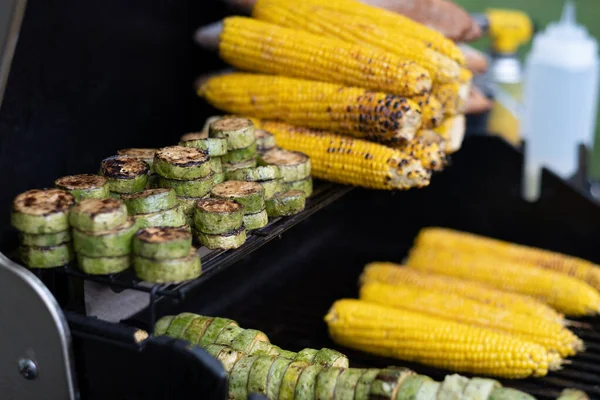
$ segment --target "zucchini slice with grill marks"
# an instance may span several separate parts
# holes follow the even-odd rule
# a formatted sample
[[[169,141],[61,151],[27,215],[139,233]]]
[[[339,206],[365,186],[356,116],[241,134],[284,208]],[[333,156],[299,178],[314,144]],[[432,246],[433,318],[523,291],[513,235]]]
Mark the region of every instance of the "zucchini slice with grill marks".
[[[257,166],[257,161],[256,159],[252,159],[247,161],[233,164],[226,163],[222,163],[222,167],[224,172],[226,173],[232,171],[245,168],[253,168]]]
[[[185,216],[181,211],[179,207],[175,206],[173,208],[153,213],[139,214],[133,216],[137,223],[139,229],[150,227],[179,227],[183,226],[187,223]]]
[[[356,385],[355,392],[354,400],[369,400],[369,396],[371,384],[376,378],[379,373],[380,369],[366,369],[359,379]]]
[[[196,237],[201,244],[209,249],[234,249],[238,248],[244,244],[247,236],[245,228],[243,226],[238,229],[224,234],[206,234],[196,230]]]
[[[245,118],[232,117],[228,118],[222,118],[212,122],[209,126],[209,137],[220,138],[227,139],[228,146],[228,150],[242,149],[248,147],[256,142],[254,134],[255,128],[252,122]]]
[[[117,155],[122,155],[144,161],[149,165],[151,172],[153,169],[153,161],[155,153],[159,149],[153,148],[128,148],[126,149],[122,149],[117,151]]]
[[[184,197],[198,197],[198,198],[206,196],[214,185],[214,177],[212,173],[206,177],[185,181],[166,178],[162,176],[159,176],[157,182],[160,187],[174,189],[177,196]]]
[[[267,391],[267,398],[272,399],[277,399],[279,395],[280,390],[283,378],[287,369],[293,361],[289,359],[281,358],[283,357],[277,357],[269,370],[268,374]]]
[[[237,230],[242,227],[244,214],[244,206],[231,200],[214,198],[210,198],[197,201],[194,211],[194,220],[196,229],[201,233],[212,234],[223,234]]]
[[[247,231],[259,229],[265,227],[268,223],[268,216],[266,210],[259,211],[261,212],[251,214],[247,214],[243,216],[244,225]]]
[[[289,216],[297,214],[304,210],[306,203],[306,194],[301,191],[287,191],[287,192],[274,195],[271,199],[266,200],[265,204],[267,213],[269,217],[274,217]]]
[[[138,228],[133,218],[129,218],[125,223],[115,228],[105,231],[101,231],[90,233],[74,229],[72,233],[74,249],[76,253],[89,257],[113,257],[130,255],[132,246],[132,239]]]
[[[311,196],[313,192],[313,181],[311,176],[302,180],[291,182],[284,183],[284,191],[291,191],[296,190],[304,192],[307,198]]]
[[[170,146],[159,149],[156,153],[154,159],[154,171],[163,177],[171,179],[187,181],[207,177],[211,172],[210,157],[202,150],[194,148],[179,146]]]
[[[109,197],[109,188],[108,181],[102,176],[90,174],[81,174],[77,175],[65,176],[55,180],[55,186],[60,189],[67,191],[73,195],[77,201],[88,198],[99,198],[101,199]]]
[[[69,230],[66,230],[58,233],[41,234],[19,233],[20,240],[21,244],[27,246],[44,247],[48,247],[55,246],[67,243],[71,241],[71,234]]]
[[[276,140],[274,135],[265,130],[261,129],[255,129],[255,137],[257,144],[257,148],[259,152],[264,152],[273,148],[276,147]]]
[[[273,165],[278,166],[284,182],[292,182],[304,179],[311,175],[311,163],[309,157],[302,153],[293,151],[289,151],[277,148],[269,151],[260,156],[258,160],[258,165]]]
[[[188,255],[192,246],[192,236],[188,229],[177,227],[150,227],[137,231],[133,238],[133,252],[137,255],[148,258],[160,260],[178,258],[184,257]]]
[[[77,254],[77,260],[79,269],[88,274],[97,275],[105,275],[118,273],[128,269],[131,264],[131,259],[130,255],[111,257],[88,257],[81,254]]]
[[[334,400],[340,400],[353,399],[356,386],[360,377],[361,377],[365,370],[363,369],[351,368],[346,369],[338,376],[335,388]]]
[[[209,325],[204,334],[199,341],[200,345],[210,344],[214,344],[214,343],[222,331],[229,326],[238,326],[237,322],[229,319],[223,318],[214,318],[211,324]]]
[[[405,368],[388,368],[380,370],[380,371],[371,385],[370,390],[370,398],[395,400],[403,381],[410,376],[415,374],[412,370]]]
[[[22,245],[19,249],[20,260],[27,266],[31,268],[50,268],[64,266],[73,258],[73,251],[70,244],[56,245],[58,246],[44,247],[26,246]]]
[[[178,145],[185,147],[189,147],[199,149],[205,152],[212,158],[216,158],[227,154],[227,140],[220,138],[203,138],[199,139],[181,140]]]
[[[148,180],[150,168],[148,164],[144,161],[126,156],[118,155],[104,159],[101,163],[100,171],[102,175],[108,180],[110,191],[118,194],[135,193],[144,190]]]
[[[30,190],[19,195],[14,199],[11,220],[13,227],[22,232],[34,234],[42,234],[57,233],[65,231],[69,229],[68,215],[69,210],[75,202],[75,198],[71,194],[59,189],[47,189],[43,190]]]
[[[197,278],[201,273],[201,265],[200,258],[195,248],[192,248],[188,256],[181,258],[162,260],[156,260],[134,255],[133,262],[136,274],[139,278],[145,281],[158,283],[179,282]]]
[[[248,394],[254,393],[261,394],[265,395],[267,390],[268,380],[268,376],[270,369],[272,365],[275,361],[277,357],[273,356],[258,356],[258,359],[254,363],[250,371],[248,379],[247,388]]]
[[[233,164],[255,159],[257,152],[256,142],[251,144],[251,145],[245,148],[227,151],[229,152],[221,157],[223,162],[229,164]]]
[[[265,181],[257,182],[264,188],[265,192],[265,200],[271,199],[276,195],[286,191],[284,188],[284,184],[281,178]]]
[[[175,191],[169,188],[160,188],[156,189],[149,189],[133,194],[124,195],[121,197],[127,207],[129,214],[139,214],[152,213],[173,208],[177,205],[177,201]]]
[[[334,399],[335,387],[338,376],[343,372],[344,368],[331,367],[333,368],[326,368],[321,370],[317,376],[316,382],[315,395],[316,400]]]
[[[233,400],[245,400],[248,396],[248,391],[247,389],[250,372],[254,362],[260,358],[259,356],[244,356],[236,363],[230,373],[229,386],[229,398]]]
[[[266,181],[277,179],[281,177],[278,166],[267,165],[269,166],[260,166],[252,168],[244,168],[232,171],[227,172],[226,176],[228,180],[249,181],[257,182]]]
[[[299,377],[295,391],[295,400],[315,400],[315,389],[317,376],[323,367],[316,365],[310,365],[304,369]]]
[[[114,229],[126,223],[128,218],[127,209],[124,203],[119,199],[107,198],[109,199],[85,199],[76,204],[71,210],[69,216],[69,223],[75,229],[85,232],[102,232]]]
[[[278,400],[294,400],[295,392],[299,379],[302,373],[310,364],[302,361],[293,361],[288,367],[284,375],[283,376],[278,398]]]
[[[232,200],[244,206],[244,214],[251,214],[260,212],[265,208],[264,195],[264,188],[259,184],[255,182],[237,181],[227,181],[215,186],[211,191],[211,197]]]

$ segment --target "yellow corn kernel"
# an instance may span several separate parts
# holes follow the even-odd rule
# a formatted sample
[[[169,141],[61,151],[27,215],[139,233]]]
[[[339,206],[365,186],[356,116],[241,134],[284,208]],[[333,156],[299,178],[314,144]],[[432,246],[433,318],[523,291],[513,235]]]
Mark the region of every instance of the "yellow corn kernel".
[[[416,288],[432,290],[442,294],[457,295],[475,301],[515,313],[541,318],[564,325],[565,321],[562,316],[546,304],[529,296],[499,290],[480,283],[421,271],[387,262],[374,262],[366,265],[361,277],[361,282],[379,282],[391,285],[409,285]]]
[[[454,116],[465,112],[466,99],[461,92],[462,88],[460,82],[456,81],[450,83],[434,85],[432,93],[440,102],[442,106],[444,116]]]
[[[400,284],[392,285],[376,282],[363,284],[360,290],[360,299],[368,302],[420,313],[470,325],[483,327],[509,334],[545,347],[549,351],[556,351],[563,357],[572,356],[583,349],[583,342],[570,331],[558,323],[529,315],[525,315],[487,305],[456,295],[446,293],[442,294],[432,291]]]
[[[323,131],[297,127],[283,123],[263,121],[262,128],[273,134],[279,146],[285,149],[303,152],[311,158],[312,172],[315,177],[340,183],[377,189],[404,189],[427,186],[430,178],[430,172],[425,169],[420,161],[399,151],[387,147],[383,145]]]
[[[415,247],[411,250],[407,265],[416,269],[452,276],[463,279],[477,281],[501,289],[533,296],[547,303],[561,313],[576,316],[597,314],[600,310],[600,294],[592,287],[580,280],[557,272],[535,267],[530,264],[525,264],[501,259],[491,254],[475,253],[461,247],[448,248],[428,245],[417,240]]]
[[[392,94],[410,96],[428,92],[431,88],[431,79],[427,70],[413,62],[402,60],[393,54],[348,43],[341,40],[314,35],[301,31],[284,28],[268,23],[244,17],[231,17],[224,20],[224,26],[220,38],[219,51],[222,58],[237,68],[258,72],[337,83],[365,88]]]
[[[549,365],[548,353],[542,346],[487,329],[463,324],[404,310],[400,310],[351,299],[335,301],[325,318],[328,325],[330,335],[336,343],[359,350],[372,352],[379,355],[415,362],[456,371],[510,378],[521,378],[546,375],[549,368],[557,368],[556,364]],[[553,356],[552,361],[556,363],[557,358]]]
[[[547,250],[517,244],[459,231],[443,228],[428,228],[422,230],[417,238],[418,242],[431,247],[453,247],[472,252],[483,252],[503,260],[531,264],[542,268],[551,270],[578,278],[600,291],[600,266],[583,259]]]
[[[198,94],[203,97],[212,105],[227,112],[267,119],[284,121],[295,125],[328,130],[376,140],[408,140],[414,137],[421,120],[420,108],[417,103],[402,97],[329,83],[269,75],[234,73],[210,78],[199,88]]]
[[[422,116],[421,119],[421,129],[432,129],[438,127],[442,124],[443,118],[443,106],[441,102],[434,96],[430,94],[424,94],[426,95],[417,96],[410,98],[418,104],[421,109]]]
[[[446,145],[445,150],[447,154],[451,154],[457,151],[461,148],[464,138],[466,130],[466,119],[464,115],[460,114],[455,116],[447,117],[443,120],[440,126],[433,129],[433,131],[446,141]]]
[[[421,161],[422,165],[429,170],[442,171],[447,164],[448,160],[446,155],[440,144],[422,139],[418,138],[411,140],[402,142],[398,144],[389,144],[389,146],[413,157]]]
[[[252,14],[255,18],[289,28],[303,30],[317,35],[341,39],[348,42],[363,46],[370,46],[396,55],[402,59],[415,62],[425,68],[430,74],[433,80],[442,83],[456,81],[460,75],[460,67],[457,62],[431,48],[421,40],[406,36],[398,37],[398,31],[387,26],[383,26],[368,18],[358,15],[331,9],[327,5],[308,2],[297,2],[293,3],[286,0],[259,0],[254,7]]]

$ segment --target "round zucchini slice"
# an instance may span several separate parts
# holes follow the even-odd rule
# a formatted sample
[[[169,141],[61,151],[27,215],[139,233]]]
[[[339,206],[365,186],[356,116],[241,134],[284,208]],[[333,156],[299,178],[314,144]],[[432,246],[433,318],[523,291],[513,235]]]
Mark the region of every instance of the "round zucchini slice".
[[[153,162],[154,156],[157,150],[156,148],[128,148],[126,149],[122,149],[117,151],[117,155],[122,155],[144,161],[149,165],[151,172],[153,169]]]
[[[306,202],[306,196],[304,192],[300,191],[288,191],[288,192],[277,194],[270,199],[266,201],[266,210],[269,217],[277,217],[294,215],[304,210]]]
[[[288,151],[281,149],[272,149],[259,157],[258,161],[259,165],[273,165],[278,166],[284,182],[292,182],[304,179],[311,175],[311,163],[309,157],[302,153],[298,152]]]
[[[173,208],[153,213],[139,214],[133,216],[137,222],[139,229],[150,227],[180,227],[186,224],[186,218],[178,206],[173,207]]]
[[[255,361],[261,357],[255,356],[244,356],[235,364],[230,373],[229,386],[229,399],[234,400],[246,400],[248,396],[248,389],[247,391],[249,377],[251,369]]]
[[[221,118],[211,123],[209,127],[209,137],[222,138],[227,140],[228,150],[242,149],[251,146],[256,140],[254,134],[255,128],[252,122],[245,118],[232,117],[230,118]]]
[[[62,232],[46,234],[40,234],[20,233],[19,235],[21,244],[26,246],[43,247],[50,247],[59,245],[67,243],[71,241],[71,234],[69,230],[67,230]]]
[[[266,181],[258,182],[264,188],[265,192],[265,200],[271,199],[276,195],[286,191],[284,190],[284,186],[283,182],[281,178],[277,179]]]
[[[135,158],[121,155],[117,155],[105,159],[101,162],[100,173],[108,180],[110,191],[121,194],[134,193],[144,190],[147,184],[150,168],[146,162]]]
[[[236,170],[246,168],[253,168],[257,166],[257,161],[256,159],[252,159],[247,161],[233,164],[225,163],[222,164],[223,170],[225,173]]]
[[[46,189],[44,190],[31,190],[18,195],[13,202],[13,209],[11,215],[11,222],[13,227],[22,232],[34,234],[45,234],[62,232],[69,229],[68,216],[69,210],[75,202],[75,198],[71,194],[59,189]]]
[[[234,350],[239,351],[250,354],[256,342],[270,343],[268,337],[262,332],[257,330],[249,329],[244,329],[232,340],[230,345]]]
[[[257,147],[255,142],[249,146],[245,148],[227,151],[229,152],[221,157],[224,163],[233,164],[243,162],[254,159],[257,153]]]
[[[238,229],[224,234],[206,234],[196,230],[196,235],[198,240],[201,244],[209,249],[233,249],[238,248],[244,244],[246,240],[246,231],[243,226]]]
[[[315,395],[315,399],[333,399],[338,376],[341,374],[344,369],[342,368],[326,368],[321,370],[317,376],[316,382]]]
[[[293,191],[295,190],[304,192],[307,198],[311,196],[313,192],[313,184],[312,177],[309,177],[302,180],[291,182],[283,183],[284,191]]]
[[[317,377],[319,373],[323,368],[318,365],[308,365],[302,372],[299,378],[295,391],[295,400],[315,400],[315,389]]]
[[[220,138],[202,138],[200,139],[196,139],[184,140],[180,141],[179,145],[185,147],[189,147],[199,149],[207,153],[211,158],[216,157],[214,158],[227,154],[227,140]]]
[[[213,176],[213,184],[216,185],[225,181],[226,180],[226,176],[225,173],[221,172],[219,173],[214,173]]]
[[[200,341],[209,325],[213,322],[214,319],[210,317],[202,317],[204,316],[194,319],[190,325],[182,334],[181,338],[190,342],[194,344],[199,344]]]
[[[214,184],[214,178],[212,173],[207,176],[199,179],[185,181],[170,179],[160,176],[158,178],[158,186],[165,188],[172,188],[175,192],[177,196],[186,197],[203,197],[209,193]]]
[[[67,191],[73,195],[77,201],[88,198],[99,198],[101,199],[109,197],[109,188],[108,181],[102,176],[90,174],[80,174],[78,175],[74,175],[58,178],[55,182],[55,186],[60,189]]]
[[[88,257],[77,253],[77,260],[79,269],[88,274],[97,275],[106,275],[119,273],[128,269],[131,263],[131,258],[129,255],[113,257]]]
[[[277,357],[271,366],[268,373],[267,392],[267,398],[272,399],[278,399],[279,394],[283,378],[289,366],[293,361],[289,359],[286,359],[281,357]]]
[[[251,231],[265,227],[268,223],[268,216],[266,210],[263,210],[259,212],[252,214],[248,214],[244,215],[243,219],[244,225],[247,231]]]
[[[279,352],[279,356],[297,361],[299,360],[295,360],[297,353],[291,351],[280,349]]]
[[[160,188],[156,189],[149,189],[136,193],[121,196],[126,205],[130,215],[137,214],[142,214],[158,212],[172,208],[177,205],[177,201],[175,191],[169,188]]]
[[[255,182],[235,181],[227,181],[215,186],[211,191],[211,197],[232,200],[244,206],[244,214],[250,214],[257,213],[265,208],[264,195],[264,188],[259,184]]]
[[[343,371],[338,377],[335,388],[335,395],[334,400],[338,400],[353,399],[355,390],[359,379],[365,371],[364,369],[348,368]]]
[[[294,400],[295,393],[298,381],[302,373],[310,364],[305,362],[299,361],[295,361],[290,364],[287,369],[283,376],[278,398],[278,400]]]
[[[265,130],[261,129],[255,129],[255,137],[257,144],[257,148],[259,152],[264,152],[273,148],[276,147],[276,140],[274,135]]]
[[[56,245],[58,246],[44,247],[26,246],[22,245],[19,249],[20,260],[27,266],[31,268],[47,268],[60,267],[66,265],[73,257],[73,251],[70,244]]]
[[[372,383],[376,378],[380,371],[379,369],[366,369],[359,379],[355,389],[355,393],[354,400],[368,400],[370,399],[369,395],[370,389]]]
[[[181,136],[180,141],[184,141],[195,140],[204,139],[208,138],[208,131],[204,132],[193,132],[187,133]]]
[[[156,173],[166,178],[180,180],[184,181],[197,179],[207,177],[211,172],[210,157],[204,151],[194,148],[179,146],[170,146],[159,149],[156,153],[154,160],[154,169]]]
[[[245,168],[239,169],[232,171],[228,171],[226,174],[227,180],[250,181],[257,182],[274,180],[280,178],[281,176],[278,166],[259,166],[252,168]]]
[[[126,223],[128,218],[127,209],[122,200],[109,198],[107,199],[86,199],[81,201],[72,208],[69,217],[69,222],[72,227],[83,232],[102,232],[114,229]]]
[[[244,215],[244,206],[231,200],[212,198],[197,201],[194,211],[194,220],[196,229],[200,232],[207,234],[223,234],[237,230],[242,227]]]
[[[134,254],[147,258],[160,260],[184,257],[189,254],[192,244],[192,236],[190,232],[184,228],[170,227],[150,227],[137,231],[133,239],[133,250]]]
[[[188,313],[184,312],[185,313],[178,314],[171,323],[168,328],[165,334],[168,336],[176,338],[181,338],[186,329],[189,327],[193,320],[197,318],[201,318],[201,316],[192,313]]]
[[[275,361],[277,357],[273,356],[259,356],[252,366],[249,374],[247,386],[248,394],[255,393],[265,395],[267,390],[268,380],[268,376],[270,369],[272,365]]]
[[[77,229],[73,229],[73,243],[75,252],[88,257],[111,257],[124,256],[131,253],[132,243],[132,239],[138,228],[133,218],[129,218],[125,223],[115,228],[110,230],[91,233],[84,232]]]
[[[190,252],[187,257],[164,260],[156,260],[134,255],[133,262],[136,274],[142,281],[157,283],[175,283],[197,278],[201,273],[201,265],[200,258],[195,248],[191,248]]]
[[[312,364],[313,363],[316,356],[319,351],[315,349],[307,348],[298,352],[295,356],[294,360],[307,362]]]
[[[220,332],[214,343],[231,347],[231,342],[240,334],[246,330],[236,325],[228,325]],[[247,352],[244,350],[245,354]],[[233,350],[240,351],[235,349]]]
[[[234,321],[229,319],[223,318],[214,318],[211,324],[208,326],[203,335],[199,340],[199,344],[203,346],[207,344],[214,344],[217,339],[223,330],[230,326],[234,326],[238,327],[238,324]]]
[[[222,161],[221,157],[213,157],[211,156],[210,160],[211,166],[211,170],[215,173],[223,173],[222,162]]]
[[[317,352],[312,362],[318,364],[328,367],[337,367],[348,368],[349,364],[347,357],[343,354],[337,351],[327,348],[323,348]]]

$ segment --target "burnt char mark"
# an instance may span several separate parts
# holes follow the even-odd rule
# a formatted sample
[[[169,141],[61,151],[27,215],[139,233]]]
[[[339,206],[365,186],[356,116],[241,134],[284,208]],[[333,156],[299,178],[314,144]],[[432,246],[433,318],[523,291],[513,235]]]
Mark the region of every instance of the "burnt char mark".
[[[17,211],[27,212],[27,208],[36,209],[42,215],[65,211],[72,207],[75,202],[74,197],[69,193],[59,189],[48,189],[42,190],[34,189],[17,196],[14,201],[14,206]]]
[[[149,173],[149,165],[144,161],[124,156],[113,156],[102,161],[101,166],[101,171],[102,175],[112,178],[119,179],[134,179],[138,177]]]
[[[122,202],[118,199],[106,198],[108,199],[91,199],[85,201],[96,201],[96,206],[93,212],[88,213],[92,218],[92,219],[96,216],[101,214],[113,212],[121,208]],[[83,203],[78,203],[81,204]]]

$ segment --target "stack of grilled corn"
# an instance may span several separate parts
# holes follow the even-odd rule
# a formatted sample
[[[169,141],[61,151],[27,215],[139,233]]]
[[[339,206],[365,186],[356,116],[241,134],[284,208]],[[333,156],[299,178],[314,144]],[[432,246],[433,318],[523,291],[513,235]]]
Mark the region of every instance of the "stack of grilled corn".
[[[325,318],[332,338],[340,344],[372,353],[464,372],[512,378],[544,375],[550,370],[560,368],[564,358],[584,350],[584,342],[566,327],[570,324],[562,315],[575,316],[594,315],[600,313],[600,267],[587,261],[544,250],[532,248],[442,228],[425,228],[418,236],[404,267],[386,262],[377,262],[367,265],[361,277],[360,300],[348,299],[336,301]]]
[[[353,185],[379,189],[405,189],[429,185],[432,171],[442,170],[446,163],[446,155],[460,149],[465,128],[464,105],[472,77],[459,48],[440,34],[405,17],[352,0],[308,0],[298,3],[285,0],[257,0],[251,18],[233,17],[224,20],[219,40],[219,53],[223,59],[238,69],[251,72],[222,74],[208,78],[199,86],[198,94],[214,106],[226,112],[258,118],[264,121],[264,129],[275,135],[280,146],[286,149],[304,152],[311,157],[316,177]]]

